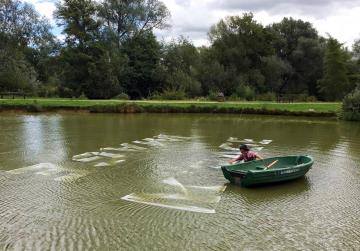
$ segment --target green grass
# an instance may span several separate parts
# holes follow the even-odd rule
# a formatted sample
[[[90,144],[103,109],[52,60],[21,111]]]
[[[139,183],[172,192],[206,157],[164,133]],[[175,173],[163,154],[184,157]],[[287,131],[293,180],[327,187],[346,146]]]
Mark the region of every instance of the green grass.
[[[9,110],[13,109],[17,110],[36,111],[49,111],[65,109],[66,110],[88,110],[94,112],[162,112],[213,113],[232,113],[263,114],[286,115],[324,116],[335,116],[341,110],[341,103],[324,103],[320,102],[312,103],[285,103],[263,102],[224,102],[198,101],[132,101],[110,100],[89,100],[67,99],[53,99],[38,98],[34,99],[0,99],[0,109],[5,110]]]

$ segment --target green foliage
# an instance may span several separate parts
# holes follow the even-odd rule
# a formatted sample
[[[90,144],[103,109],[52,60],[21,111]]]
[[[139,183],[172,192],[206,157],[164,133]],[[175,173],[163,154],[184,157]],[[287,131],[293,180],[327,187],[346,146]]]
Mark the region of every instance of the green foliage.
[[[27,62],[24,54],[21,49],[15,43],[14,38],[10,37],[6,34],[0,33],[0,90],[5,91],[17,91],[22,90],[31,91],[35,88],[37,84],[36,77],[36,73],[33,67]]]
[[[245,14],[241,17],[237,16],[232,16],[220,21],[219,23],[212,27],[209,33],[210,41],[212,42],[211,53],[218,63],[218,65],[214,64],[209,66],[218,67],[218,71],[224,71],[221,75],[222,81],[220,85],[216,87],[227,95],[231,95],[238,85],[246,83],[255,88],[264,88],[265,79],[261,71],[263,63],[261,58],[273,55],[274,51],[271,45],[268,41],[272,39],[272,34],[260,24],[255,21],[252,14]]]
[[[235,93],[236,97],[238,97],[244,100],[252,101],[255,97],[255,92],[250,86],[242,84],[240,84],[240,85],[236,87]]]
[[[357,61],[360,62],[360,39],[358,39],[354,42],[353,47],[353,53]]]
[[[121,89],[118,79],[115,72],[116,70],[113,60],[107,51],[98,44],[97,44],[89,48],[87,52],[88,55],[91,55],[91,59],[87,63],[87,67],[88,75],[85,84],[84,82],[83,90],[86,96],[91,99],[107,99],[111,98],[117,94],[120,93]]]
[[[208,99],[212,101],[217,101],[218,100],[219,92],[211,91],[208,96]]]
[[[57,3],[54,15],[65,36],[65,43],[61,44],[51,33],[49,21],[39,15],[32,5],[16,0],[1,0],[0,5],[0,91],[24,91],[43,97],[60,97],[77,98],[83,96],[92,99],[108,99],[114,97],[124,99],[178,99],[195,98],[200,96],[207,97],[211,100],[218,100],[218,93],[223,93],[226,100],[265,100],[274,101],[277,95],[296,95],[298,101],[327,100],[341,100],[360,80],[360,41],[356,41],[351,52],[344,50],[338,42],[321,38],[309,22],[287,18],[278,23],[265,27],[256,21],[252,13],[246,13],[241,16],[231,16],[221,20],[210,29],[209,36],[210,45],[206,47],[196,48],[192,42],[182,37],[167,43],[159,43],[154,35],[153,30],[167,27],[170,14],[164,3],[159,0],[131,0],[127,1],[107,0],[102,1],[88,0],[64,0]],[[167,107],[161,110],[173,109]]]
[[[53,40],[54,36],[50,32],[51,27],[48,20],[40,16],[36,11],[33,6],[25,2],[24,3],[18,0],[2,0],[0,3],[0,33],[5,34],[11,37],[17,42],[19,46],[23,47],[30,46],[35,48],[46,46],[47,43]]]
[[[193,97],[197,96],[201,94],[201,83],[197,80],[198,68],[200,63],[199,58],[199,53],[195,47],[187,39],[181,38],[177,41],[173,41],[168,44],[164,44],[162,54],[161,74],[160,78],[162,79],[165,89],[185,93],[187,97]]]
[[[122,100],[129,100],[130,99],[129,95],[128,95],[125,93],[121,93],[119,94],[114,97],[113,98],[113,99]]]
[[[276,101],[276,94],[273,92],[267,92],[267,93],[256,95],[256,100],[263,101]]]
[[[295,101],[298,102],[315,102],[317,101],[316,97],[312,96],[308,96],[307,94],[300,94],[295,96]]]
[[[41,85],[37,88],[36,92],[37,96],[42,97],[55,97],[59,96],[58,89],[56,86]]]
[[[358,86],[355,90],[346,96],[343,101],[342,108],[342,117],[347,120],[349,120],[360,121],[360,86]]]
[[[324,75],[322,79],[318,82],[319,91],[324,99],[330,101],[341,100],[349,91],[349,82],[347,74],[347,70],[346,66],[347,56],[341,47],[342,45],[334,38],[330,37],[327,42],[326,51],[324,61]]]
[[[184,100],[186,97],[186,95],[184,91],[178,90],[165,90],[161,93],[156,92],[149,98],[152,100]]]
[[[311,95],[318,95],[317,90],[317,80],[322,77],[323,39],[319,37],[317,32],[313,27],[311,23],[300,20],[296,20],[292,18],[284,18],[281,22],[272,24],[268,28],[272,33],[274,38],[271,42],[275,49],[276,55],[283,61],[280,65],[279,63],[281,75],[281,82],[274,91],[278,94],[287,93],[291,94],[300,93],[307,93]]]
[[[128,64],[124,73],[124,86],[131,98],[135,98],[148,97],[151,93],[160,89],[160,82],[155,78],[157,69],[158,69],[160,60],[160,45],[152,32],[143,32],[138,34],[134,37],[124,42],[122,52],[128,57]]]
[[[40,53],[52,43],[54,42],[54,37],[50,32],[51,28],[48,21],[40,16],[31,5],[15,0],[4,0],[0,2],[0,90],[7,91],[19,91],[34,92],[37,88],[39,84],[38,79],[37,68],[30,59],[29,52]]]
[[[167,21],[170,16],[170,12],[169,11],[163,2],[156,0],[130,0],[126,1],[112,0],[104,0],[99,7],[99,16],[104,21],[105,29],[114,34],[119,45],[123,41],[136,35],[144,31],[150,31],[154,29],[162,29],[168,27]]]
[[[85,46],[85,43],[94,41],[93,40],[97,37],[99,32],[100,22],[94,18],[97,10],[96,2],[89,0],[63,0],[65,1],[58,2],[56,8],[54,15],[58,22],[58,24],[64,27],[64,31],[62,32],[66,34],[66,41],[69,46],[75,46],[79,45],[80,47]]]

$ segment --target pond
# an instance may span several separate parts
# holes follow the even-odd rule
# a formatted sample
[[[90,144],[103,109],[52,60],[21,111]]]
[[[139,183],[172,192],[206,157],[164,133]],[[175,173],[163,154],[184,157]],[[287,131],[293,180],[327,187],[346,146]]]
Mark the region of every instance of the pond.
[[[334,120],[287,117],[195,114],[98,114],[76,113],[42,114],[38,115],[11,113],[0,113],[0,249],[7,250],[118,250],[122,249],[143,250],[271,250],[330,249],[334,250],[357,249],[360,245],[360,132],[360,124],[340,122]],[[247,143],[264,157],[294,154],[309,154],[315,159],[314,165],[304,178],[280,184],[253,188],[242,188],[227,183],[219,168],[231,157],[236,155],[238,145],[242,142]]]

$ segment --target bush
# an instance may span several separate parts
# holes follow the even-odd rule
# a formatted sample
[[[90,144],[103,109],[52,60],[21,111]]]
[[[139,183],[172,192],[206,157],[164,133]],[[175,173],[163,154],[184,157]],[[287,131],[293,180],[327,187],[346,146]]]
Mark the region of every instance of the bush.
[[[52,86],[40,85],[37,89],[35,94],[40,97],[54,97],[58,96],[58,88],[54,86]]]
[[[164,91],[162,95],[163,99],[168,100],[183,100],[187,97],[186,96],[184,91]]]
[[[158,93],[156,92],[151,95],[150,99],[155,100],[183,100],[187,97],[186,96],[184,91],[177,90],[179,91],[173,90],[166,90],[162,93]]]
[[[316,97],[312,96],[308,96],[307,94],[300,94],[295,96],[295,101],[302,102],[315,102],[317,101]]]
[[[83,100],[87,100],[88,99],[86,95],[85,95],[83,91],[82,93],[78,98],[78,99]]]
[[[217,101],[218,99],[218,92],[212,91],[211,91],[208,96],[208,99],[212,101]]]
[[[317,102],[318,101],[316,97],[314,96],[308,96],[306,100],[306,102]]]
[[[121,93],[119,94],[112,99],[123,100],[129,100],[130,99],[129,95],[128,95],[125,93]]]
[[[263,101],[276,101],[276,94],[272,92],[268,92],[266,93],[260,94],[256,96],[256,100]]]
[[[72,98],[74,95],[73,89],[72,91],[71,89],[66,87],[60,86],[58,89],[59,97],[64,98]]]
[[[342,112],[341,117],[346,120],[360,121],[360,86],[358,86],[354,91],[346,96],[343,101],[342,108]]]
[[[154,92],[154,94],[153,92],[149,98],[151,100],[162,100],[162,97],[160,93],[156,92]]]
[[[241,97],[240,97],[236,94],[235,93],[231,95],[228,99],[230,101],[244,101],[245,99]]]
[[[210,100],[206,97],[198,97],[194,99],[199,102],[207,101]]]
[[[248,100],[249,101],[254,100],[255,96],[255,92],[254,91],[250,86],[242,84],[241,84],[236,88],[235,93],[237,96],[237,97]]]

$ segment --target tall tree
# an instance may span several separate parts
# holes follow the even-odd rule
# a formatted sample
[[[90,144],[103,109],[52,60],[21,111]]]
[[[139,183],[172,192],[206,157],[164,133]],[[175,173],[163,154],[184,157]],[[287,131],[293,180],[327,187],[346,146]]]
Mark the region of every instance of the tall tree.
[[[292,18],[284,18],[281,22],[272,24],[268,27],[273,34],[274,38],[271,42],[273,47],[274,47],[277,55],[284,63],[291,67],[291,68],[282,75],[282,83],[277,91],[279,93],[304,93],[315,96],[317,95],[317,89],[316,87],[317,79],[321,78],[322,70],[323,47],[321,38],[319,38],[317,31],[313,27],[311,23],[300,20],[296,20]]]
[[[55,16],[59,24],[64,26],[64,32],[66,35],[66,40],[67,47],[62,49],[60,58],[63,66],[62,77],[64,83],[61,87],[61,93],[65,96],[80,96],[83,92],[88,98],[97,99],[103,99],[110,98],[119,93],[121,89],[118,77],[118,68],[122,66],[122,62],[116,53],[112,53],[106,47],[101,38],[100,27],[101,23],[96,16],[97,12],[97,6],[95,2],[91,0],[65,0],[58,4]]]
[[[195,46],[190,43],[187,39],[181,37],[176,41],[172,41],[164,46],[161,64],[163,68],[164,72],[164,89],[172,91],[184,92],[188,97],[194,97],[201,94],[201,84],[197,79],[200,60],[199,53]]]
[[[100,25],[101,25],[100,21],[96,19],[97,7],[96,2],[92,0],[64,0],[61,2],[57,3],[56,8],[54,15],[59,25],[64,27],[63,33],[66,34],[66,43],[70,46],[78,46],[82,47],[86,45],[86,43],[92,42],[98,38],[99,30]]]
[[[125,71],[124,81],[126,89],[131,98],[141,98],[150,96],[153,92],[158,90],[160,86],[160,82],[156,78],[156,72],[159,66],[160,58],[160,45],[152,32],[142,32],[124,42],[122,52],[128,57],[128,65]]]
[[[332,101],[341,100],[349,91],[349,82],[347,74],[346,62],[347,58],[346,54],[342,48],[342,44],[341,44],[334,38],[330,37],[327,41],[326,45],[326,49],[324,61],[324,74],[322,79],[318,82],[319,91],[324,99],[328,101]]]
[[[0,89],[14,91],[19,90],[34,91],[40,83],[36,80],[44,80],[38,77],[40,71],[33,59],[32,55],[37,54],[42,54],[46,59],[49,55],[48,49],[56,44],[54,37],[50,32],[51,27],[48,20],[37,13],[33,6],[27,3],[23,3],[17,0],[1,0],[0,3]]]
[[[104,0],[100,7],[100,15],[104,21],[107,30],[116,34],[119,43],[133,36],[138,32],[151,31],[156,28],[161,29],[168,26],[167,21],[170,15],[170,13],[164,3],[158,0]]]
[[[3,33],[0,33],[0,91],[16,91],[21,90],[32,91],[36,86],[38,84],[36,80],[36,74],[35,70],[27,60],[22,50],[18,48],[16,41],[13,37],[10,37]]]
[[[51,32],[51,27],[48,20],[37,13],[33,6],[27,3],[23,3],[18,0],[0,0],[0,33],[9,34],[7,35],[11,36],[16,39],[16,42],[23,47],[27,46],[38,47],[46,45],[50,40],[51,42],[54,37]]]
[[[238,86],[248,85],[252,88],[260,89],[264,87],[265,79],[261,72],[262,62],[262,57],[271,56],[274,52],[269,41],[271,41],[271,34],[260,24],[255,21],[252,13],[247,13],[242,16],[232,16],[220,21],[219,23],[212,27],[209,33],[209,37],[212,44],[211,50],[217,60],[224,68],[227,84],[221,86],[223,89],[218,88],[227,95],[231,95]]]
[[[355,57],[359,62],[360,64],[360,39],[358,39],[354,42],[353,47],[353,52]]]

